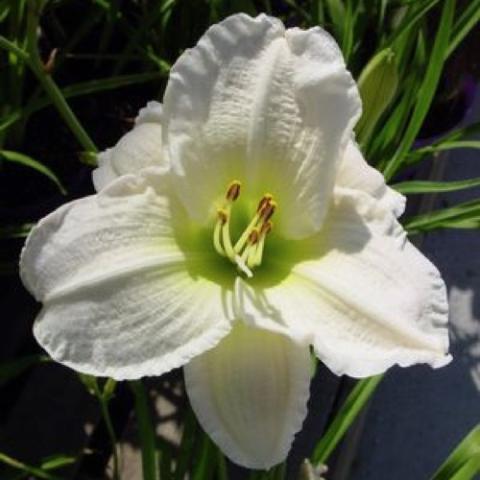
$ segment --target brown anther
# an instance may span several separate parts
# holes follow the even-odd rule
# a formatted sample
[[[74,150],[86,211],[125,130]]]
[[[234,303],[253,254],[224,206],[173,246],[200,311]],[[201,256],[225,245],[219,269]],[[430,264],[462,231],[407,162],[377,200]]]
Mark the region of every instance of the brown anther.
[[[260,231],[260,235],[267,235],[271,231],[273,227],[273,223],[269,221],[263,223]]]
[[[273,196],[269,194],[265,194],[260,201],[257,208],[257,212],[259,212],[268,204],[272,201]]]
[[[222,224],[223,225],[227,222],[228,218],[228,213],[221,209],[220,208],[217,212],[218,218]]]
[[[248,239],[249,244],[254,245],[258,242],[259,238],[259,233],[257,229],[253,229],[250,233]]]
[[[261,217],[264,222],[268,222],[275,212],[277,206],[276,202],[272,201],[268,202],[263,208],[260,213]]]
[[[239,197],[241,185],[239,181],[233,181],[230,185],[227,190],[226,197],[226,199],[233,202],[234,201]]]

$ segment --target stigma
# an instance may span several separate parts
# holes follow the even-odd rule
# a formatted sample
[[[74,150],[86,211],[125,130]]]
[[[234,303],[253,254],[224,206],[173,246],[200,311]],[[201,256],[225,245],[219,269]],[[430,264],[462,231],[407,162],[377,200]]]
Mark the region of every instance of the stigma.
[[[273,227],[271,220],[277,208],[277,205],[271,194],[265,193],[258,203],[255,213],[249,223],[235,243],[232,240],[230,232],[230,222],[233,205],[240,195],[241,191],[241,182],[234,180],[229,185],[225,194],[223,207],[217,210],[217,217],[214,229],[213,238],[213,245],[218,254],[229,259],[239,270],[249,277],[253,276],[252,270],[262,264],[265,240]]]

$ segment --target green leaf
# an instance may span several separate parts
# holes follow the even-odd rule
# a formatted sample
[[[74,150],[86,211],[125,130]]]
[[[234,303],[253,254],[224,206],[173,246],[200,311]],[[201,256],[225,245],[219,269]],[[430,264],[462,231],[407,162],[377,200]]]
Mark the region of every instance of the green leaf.
[[[476,474],[480,472],[480,454],[473,457],[467,462],[458,470],[456,474],[451,477],[450,480],[471,480],[475,478],[479,479]]]
[[[2,48],[12,53],[17,56],[23,61],[30,64],[31,60],[29,54],[24,50],[20,48],[14,43],[2,36],[0,36],[0,48]]]
[[[142,460],[143,480],[158,480],[158,466],[155,439],[155,433],[150,413],[145,389],[141,381],[138,380],[129,382],[131,388],[135,398],[135,410],[137,418],[141,446]]]
[[[108,378],[103,387],[103,391],[102,394],[105,401],[105,402],[109,402],[113,396],[116,388],[117,383],[114,379],[110,378]]]
[[[413,2],[413,7],[402,20],[398,26],[397,25],[392,34],[388,39],[387,44],[391,46],[394,42],[406,32],[414,27],[418,22],[424,18],[428,11],[432,9],[439,0],[431,0],[424,2]]]
[[[228,474],[226,461],[224,456],[220,449],[217,448],[217,474],[218,480],[228,480]]]
[[[0,239],[26,238],[31,230],[35,224],[33,223],[26,223],[24,224],[16,225],[0,226]]]
[[[455,22],[450,43],[446,53],[446,57],[449,57],[472,29],[477,25],[480,20],[480,0],[470,0],[469,4],[467,5],[459,19]]]
[[[446,52],[449,42],[455,8],[455,0],[445,0],[432,51],[430,55],[430,59],[424,79],[418,92],[417,101],[411,118],[399,146],[394,155],[387,164],[383,174],[388,181],[397,172],[402,163],[404,157],[411,147],[419,132],[425,118],[430,108],[434,95],[436,91],[443,67]]]
[[[22,110],[15,110],[0,119],[0,131],[7,129],[9,127],[16,122],[22,118]]]
[[[174,480],[183,480],[188,469],[189,463],[192,458],[192,454],[197,426],[196,419],[190,407],[186,413],[181,442],[180,444],[176,467],[174,476]]]
[[[480,199],[476,199],[468,202],[461,203],[451,207],[416,216],[407,220],[404,225],[409,234],[415,234],[441,228],[471,228],[463,226],[466,223],[472,226],[472,222],[478,222],[480,219]],[[457,224],[462,226],[457,226]]]
[[[412,164],[417,163],[427,156],[427,155],[436,153],[440,151],[445,151],[457,149],[480,149],[480,141],[476,140],[468,140],[469,136],[480,133],[480,121],[452,131],[446,134],[442,137],[438,139],[432,144],[425,147],[422,147],[410,152],[407,158],[407,163]]]
[[[47,167],[41,163],[34,159],[24,154],[17,152],[5,150],[0,150],[0,158],[15,163],[26,166],[33,169],[47,177],[56,184],[62,194],[67,194],[66,190],[56,175]]]
[[[0,462],[5,464],[13,468],[34,476],[36,478],[47,480],[61,480],[60,477],[51,474],[45,471],[40,468],[29,465],[0,452]]]
[[[462,141],[448,141],[425,147],[423,147],[413,151],[411,154],[414,157],[419,154],[428,154],[435,153],[441,151],[446,151],[456,149],[480,149],[480,141],[474,140],[466,140]]]
[[[132,85],[145,83],[156,80],[165,76],[165,72],[149,72],[139,74],[123,75],[83,82],[64,87],[60,90],[65,99],[87,95],[91,95],[99,92],[112,90]],[[13,117],[13,121],[6,118],[2,119],[0,126],[0,130],[6,125],[10,124],[22,117],[27,116],[51,104],[51,100],[47,97],[36,99],[27,105],[23,112],[14,112],[8,116]]]
[[[341,48],[344,55],[345,61],[348,65],[351,55],[353,46],[354,33],[355,27],[355,19],[352,2],[351,0],[347,0],[347,5],[345,11],[345,15],[343,19],[343,33],[341,41]]]
[[[194,469],[192,480],[198,480],[211,479],[216,468],[216,463],[218,459],[215,447],[213,443],[207,435],[203,433],[199,454],[195,456]]]
[[[42,363],[49,362],[50,358],[44,355],[28,355],[30,356],[21,357],[10,361],[4,362],[0,364],[0,386],[4,385],[9,381],[16,377],[35,365]]]
[[[82,373],[77,373],[79,379],[86,388],[89,393],[94,396],[96,395],[98,388],[97,380],[94,376]]]
[[[159,451],[160,459],[160,478],[163,480],[172,480],[174,460],[173,452],[173,448],[171,444],[167,441],[162,438],[163,437],[158,436],[156,440],[157,440],[157,450]]]
[[[376,376],[359,380],[336,415],[325,433],[317,444],[312,455],[311,460],[314,465],[326,464],[329,457],[351,425],[365,406],[383,377],[383,375]]]
[[[394,58],[394,52],[390,49],[385,49],[376,54],[368,63],[363,70],[358,81],[358,86],[363,105],[363,112],[356,129],[360,144],[366,143],[370,137],[380,117],[392,101],[396,93],[398,85],[398,73]]]
[[[407,181],[391,185],[394,189],[403,194],[421,194],[439,192],[450,192],[480,186],[480,177],[479,177],[469,179],[456,181],[439,182],[433,181]]]
[[[56,455],[50,456],[42,460],[41,467],[44,470],[54,470],[72,464],[76,462],[76,458],[72,456],[68,456],[63,454]]]
[[[325,6],[328,11],[332,24],[334,30],[338,41],[341,41],[343,37],[344,25],[345,12],[345,8],[344,4],[342,0],[325,0]]]
[[[463,439],[433,476],[430,480],[469,480],[473,478],[475,474],[480,473],[480,423]]]

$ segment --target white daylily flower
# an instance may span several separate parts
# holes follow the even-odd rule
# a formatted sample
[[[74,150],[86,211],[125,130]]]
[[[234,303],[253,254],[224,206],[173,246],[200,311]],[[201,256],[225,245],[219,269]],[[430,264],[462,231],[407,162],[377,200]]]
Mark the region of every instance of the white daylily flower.
[[[185,52],[172,69],[163,104],[150,104],[141,114],[134,129],[100,157],[100,167],[93,173],[98,194],[69,203],[40,221],[27,240],[21,259],[22,281],[44,306],[34,326],[35,337],[54,359],[82,372],[124,379],[160,374],[184,365],[187,391],[202,426],[233,461],[250,468],[267,468],[283,460],[306,415],[310,376],[310,345],[318,357],[336,373],[362,377],[378,374],[395,364],[405,366],[424,361],[437,368],[449,362],[445,285],[435,267],[409,242],[396,218],[403,210],[404,198],[387,187],[381,175],[366,164],[352,138],[352,129],[361,112],[357,89],[332,38],[321,28],[285,30],[280,21],[260,14],[256,19],[240,13],[210,28],[194,48]]]

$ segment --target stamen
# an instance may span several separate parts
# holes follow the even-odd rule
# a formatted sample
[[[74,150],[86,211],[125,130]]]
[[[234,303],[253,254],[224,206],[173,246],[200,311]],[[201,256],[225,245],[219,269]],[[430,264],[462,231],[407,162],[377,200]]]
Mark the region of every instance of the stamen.
[[[273,224],[270,222],[265,222],[262,226],[260,233],[260,238],[256,247],[255,252],[250,262],[247,261],[247,265],[251,268],[261,265],[262,261],[265,241],[266,237],[273,227]]]
[[[223,247],[227,256],[231,259],[234,259],[236,255],[231,240],[229,223],[230,225],[230,211],[231,207],[230,204],[227,208],[227,218],[226,222],[222,226],[222,235]]]
[[[250,233],[248,237],[248,243],[241,256],[236,256],[238,257],[237,264],[240,266],[245,266],[250,267],[250,263],[252,256],[255,252],[257,243],[259,239],[259,232],[257,229],[253,229]]]
[[[261,217],[264,222],[268,222],[273,215],[277,207],[277,206],[276,202],[272,201],[270,201],[263,207],[260,213]]]
[[[217,220],[214,229],[214,236],[213,241],[215,249],[219,254],[227,258],[237,265],[238,269],[250,277],[252,276],[252,268],[261,264],[263,255],[265,239],[272,227],[270,220],[275,212],[277,205],[271,194],[265,194],[258,204],[255,214],[248,225],[243,232],[237,242],[233,246],[230,234],[230,220],[233,203],[237,200],[240,194],[241,183],[235,179],[228,187],[225,196],[224,206],[217,211]]]
[[[214,228],[214,237],[213,241],[215,249],[221,256],[227,256],[222,246],[221,241],[221,233],[223,225],[227,222],[227,213],[223,210],[219,209],[217,213],[218,218]]]
[[[256,229],[254,229],[250,232],[248,240],[250,245],[254,245],[258,242],[259,236],[259,231]]]
[[[241,184],[239,181],[235,180],[229,186],[227,190],[226,197],[228,201],[232,202],[236,201],[240,194]]]
[[[257,212],[236,243],[234,247],[235,252],[238,253],[242,250],[246,243],[252,230],[255,228],[260,218],[260,214],[261,213]]]
[[[273,196],[270,194],[265,194],[260,201],[257,208],[257,212],[260,212],[264,207],[266,205],[273,199]]]

